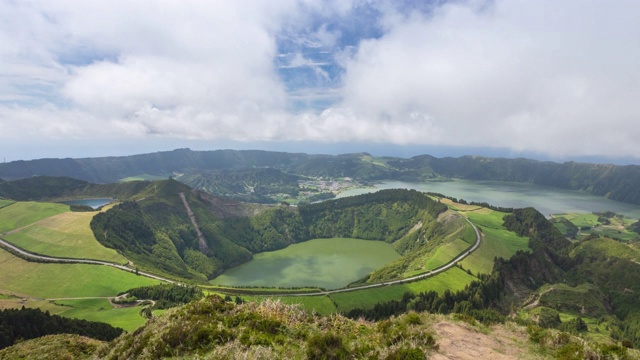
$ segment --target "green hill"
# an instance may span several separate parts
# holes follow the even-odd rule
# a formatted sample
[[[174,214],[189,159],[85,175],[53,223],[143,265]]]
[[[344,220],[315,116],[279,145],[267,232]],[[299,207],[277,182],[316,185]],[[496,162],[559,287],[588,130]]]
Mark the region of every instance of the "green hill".
[[[232,150],[194,151],[187,149],[129,156],[73,159],[43,159],[27,161],[17,161],[0,164],[0,178],[7,180],[25,179],[35,176],[65,176],[95,183],[111,183],[127,178],[143,176],[149,178],[177,176],[183,175],[189,183],[199,181],[203,187],[217,186],[218,181],[205,174],[212,172],[261,168],[273,168],[292,175],[335,178],[348,177],[360,180],[391,180],[422,181],[428,179],[459,178],[478,180],[494,180],[524,182],[582,191],[629,203],[640,204],[640,188],[636,186],[640,181],[640,166],[633,165],[621,166],[606,164],[592,164],[571,162],[561,163],[523,159],[489,158],[474,156],[465,156],[457,158],[436,158],[429,155],[420,155],[409,159],[386,157],[377,158],[365,153],[338,155],[318,155],[250,150],[236,151]]]
[[[151,182],[142,193],[147,195],[137,201],[127,201],[95,216],[91,223],[96,239],[104,245],[119,251],[140,266],[158,270],[165,274],[186,278],[202,280],[216,276],[226,269],[250,260],[254,253],[280,249],[294,243],[317,238],[346,237],[393,242],[401,238],[420,221],[433,225],[435,217],[447,208],[419,192],[406,190],[390,190],[348,198],[297,207],[283,206],[259,207],[235,202],[219,203],[220,199],[193,191],[187,186],[174,180]],[[182,193],[198,227],[194,225],[181,198]]]

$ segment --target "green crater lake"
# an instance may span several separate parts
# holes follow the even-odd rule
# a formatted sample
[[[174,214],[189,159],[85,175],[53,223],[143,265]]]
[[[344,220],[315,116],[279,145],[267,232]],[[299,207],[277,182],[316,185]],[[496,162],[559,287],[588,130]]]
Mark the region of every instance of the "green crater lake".
[[[280,250],[256,254],[251,261],[229,270],[211,281],[212,284],[235,286],[298,287],[309,286],[315,286],[331,289],[339,288],[359,279],[376,269],[400,257],[391,244],[380,241],[375,241],[346,238],[332,238],[328,239],[316,239],[294,244]]]

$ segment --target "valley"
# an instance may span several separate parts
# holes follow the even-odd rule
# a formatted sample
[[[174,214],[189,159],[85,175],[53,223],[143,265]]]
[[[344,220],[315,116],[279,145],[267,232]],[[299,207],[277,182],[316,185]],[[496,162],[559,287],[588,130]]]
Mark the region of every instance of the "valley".
[[[237,197],[223,197],[194,189],[173,179],[94,184],[63,178],[38,177],[1,183],[0,238],[17,249],[0,251],[0,308],[37,308],[67,317],[103,322],[132,331],[167,310],[154,305],[160,300],[141,298],[124,307],[110,301],[119,294],[141,287],[169,283],[196,286],[207,294],[218,295],[238,304],[276,302],[298,306],[305,311],[325,316],[339,313],[355,319],[380,320],[415,310],[444,314],[462,314],[484,323],[503,322],[514,316],[542,338],[554,328],[595,342],[635,344],[638,315],[635,280],[640,276],[639,238],[637,219],[639,207],[580,192],[533,184],[463,179],[430,182],[364,181],[348,178],[291,181],[303,194],[295,198],[282,191],[271,205],[262,201],[277,193],[265,192],[255,196],[264,172],[237,170],[230,178],[239,179],[251,174],[257,182]],[[71,199],[114,200],[98,210],[78,204],[57,203]],[[310,203],[307,196],[330,193],[322,201]],[[285,183],[278,180],[270,188],[282,190]],[[222,169],[209,179],[224,179]],[[281,174],[271,172],[270,179],[282,179]]]

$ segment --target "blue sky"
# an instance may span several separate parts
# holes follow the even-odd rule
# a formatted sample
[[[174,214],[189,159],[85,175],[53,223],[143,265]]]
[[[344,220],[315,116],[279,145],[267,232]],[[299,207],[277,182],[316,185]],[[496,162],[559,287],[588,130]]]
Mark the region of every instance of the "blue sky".
[[[333,153],[365,151],[378,155],[410,156],[425,153],[441,156],[479,155],[625,163],[640,163],[640,25],[634,15],[640,12],[640,2],[627,0],[605,2],[594,0],[473,0],[439,1],[291,0],[187,1],[177,2],[100,0],[18,1],[0,0],[0,157],[8,161],[33,158],[120,155],[188,147],[200,150],[226,148]]]

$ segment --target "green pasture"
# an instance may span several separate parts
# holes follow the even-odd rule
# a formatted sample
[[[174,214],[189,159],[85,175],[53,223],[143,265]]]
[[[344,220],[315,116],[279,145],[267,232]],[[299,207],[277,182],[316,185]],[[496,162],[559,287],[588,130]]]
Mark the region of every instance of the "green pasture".
[[[436,249],[433,255],[426,261],[425,266],[425,270],[432,270],[437,268],[446,264],[455,258],[468,249],[471,245],[462,239],[458,238],[453,241],[446,244]]]
[[[444,272],[429,278],[405,284],[401,284],[341,293],[331,294],[330,297],[337,306],[337,310],[341,312],[346,312],[354,308],[371,308],[378,303],[400,299],[407,292],[416,293],[429,291],[433,290],[441,294],[448,289],[454,292],[463,289],[468,284],[476,278],[458,267],[454,267]]]
[[[115,327],[120,327],[127,331],[132,331],[145,324],[147,319],[140,315],[140,311],[143,307],[137,306],[118,308],[114,307],[108,299],[74,299],[70,300],[58,300],[54,302],[55,308],[60,311],[55,314],[67,317],[107,323]]]
[[[598,216],[590,213],[570,213],[566,214],[558,214],[553,216],[560,216],[565,218],[580,228],[583,227],[594,227],[599,225],[598,218]]]
[[[36,202],[17,202],[10,205],[0,208],[0,234],[32,224],[40,220],[65,212],[69,211],[69,206],[63,204]]]
[[[147,286],[159,284],[161,282],[111,267],[102,265],[74,264],[53,264],[29,262],[14,256],[6,251],[0,251],[0,290],[24,294],[40,298],[85,297],[114,296],[121,292],[134,287]]]
[[[608,238],[598,238],[582,242],[582,243],[571,251],[570,255],[574,257],[579,255],[586,258],[593,257],[610,257],[621,258],[636,261],[640,261],[640,250],[630,245]]]
[[[462,268],[471,270],[474,273],[491,273],[494,263],[494,257],[501,257],[507,259],[514,255],[518,250],[529,251],[528,238],[519,236],[503,227],[502,224],[505,213],[485,209],[479,211],[468,212],[467,215],[474,224],[479,227],[484,235],[479,248],[461,262]]]
[[[310,313],[315,312],[321,315],[328,315],[336,313],[336,306],[329,297],[324,295],[312,296],[249,296],[239,295],[245,301],[263,301],[267,299],[278,300],[285,304],[298,305]],[[231,297],[235,299],[235,295]]]
[[[4,199],[0,199],[0,208],[6,207],[7,206],[12,204],[15,202],[12,200]]]
[[[626,227],[634,223],[637,220],[626,217],[624,218],[614,217],[610,219],[611,224],[605,225],[598,222],[598,215],[592,214],[576,213],[557,214],[556,217],[562,217],[570,221],[578,227],[581,228],[585,228],[585,230],[581,230],[581,239],[593,233],[603,236],[621,241],[629,242],[637,240],[640,240],[640,234],[627,230]]]
[[[591,233],[596,233],[602,236],[609,237],[607,238],[615,239],[620,241],[629,242],[637,240],[640,240],[640,234],[624,229],[619,229],[614,227],[606,226],[598,226],[589,231]]]
[[[331,289],[342,287],[361,278],[376,269],[396,259],[400,256],[393,248],[391,244],[379,241],[374,241],[345,238],[331,238],[329,239],[315,239],[292,245],[280,250],[256,254],[251,261],[229,270],[210,282],[215,285],[247,286],[256,287],[261,286],[284,287],[316,286]]]
[[[49,217],[9,235],[5,235],[4,239],[21,248],[39,254],[57,257],[79,258],[101,260],[123,264],[128,261],[113,249],[109,249],[100,244],[95,238],[90,226],[91,220],[95,214],[94,212],[66,212]]]

